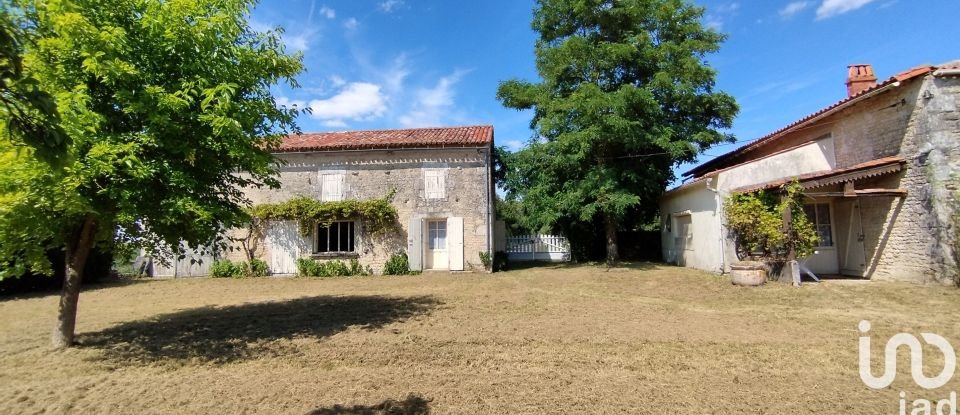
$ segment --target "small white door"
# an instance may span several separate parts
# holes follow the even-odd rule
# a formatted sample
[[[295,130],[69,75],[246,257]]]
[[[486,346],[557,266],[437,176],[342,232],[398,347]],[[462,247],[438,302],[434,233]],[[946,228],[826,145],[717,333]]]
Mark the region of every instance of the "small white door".
[[[425,258],[425,268],[434,270],[449,269],[449,256],[447,232],[447,220],[429,220],[425,229],[427,246]]]
[[[299,232],[297,221],[270,221],[267,225],[265,242],[266,246],[270,253],[270,258],[269,267],[272,274],[297,274],[296,262],[299,257],[303,238]]]
[[[457,217],[452,217],[447,219],[447,237],[448,247],[449,269],[452,271],[462,271],[464,267],[463,225],[463,218]]]
[[[808,268],[816,274],[835,275],[839,273],[839,263],[838,256],[833,229],[834,225],[832,208],[830,203],[804,204],[804,211],[807,217],[812,223],[820,238],[819,246],[815,248],[815,254],[809,257],[800,259],[804,264]]]

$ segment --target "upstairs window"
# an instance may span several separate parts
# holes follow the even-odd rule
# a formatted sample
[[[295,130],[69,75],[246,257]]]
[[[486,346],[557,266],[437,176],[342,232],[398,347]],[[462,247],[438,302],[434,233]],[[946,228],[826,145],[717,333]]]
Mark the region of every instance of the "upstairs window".
[[[329,226],[318,225],[316,234],[315,247],[315,253],[351,253],[355,252],[355,222],[351,221],[332,222]]]
[[[344,176],[343,174],[321,174],[321,201],[328,202],[343,201]]]
[[[445,192],[445,178],[446,172],[442,169],[426,169],[424,172],[424,179],[425,199],[443,199],[446,197]]]

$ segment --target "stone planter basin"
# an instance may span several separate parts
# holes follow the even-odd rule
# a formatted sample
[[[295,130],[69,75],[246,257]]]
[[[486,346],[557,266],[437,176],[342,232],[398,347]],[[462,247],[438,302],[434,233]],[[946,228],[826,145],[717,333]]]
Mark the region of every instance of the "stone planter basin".
[[[765,263],[758,262],[742,262],[731,265],[731,281],[734,285],[743,286],[758,286],[762,285],[766,282],[768,274],[768,269]]]

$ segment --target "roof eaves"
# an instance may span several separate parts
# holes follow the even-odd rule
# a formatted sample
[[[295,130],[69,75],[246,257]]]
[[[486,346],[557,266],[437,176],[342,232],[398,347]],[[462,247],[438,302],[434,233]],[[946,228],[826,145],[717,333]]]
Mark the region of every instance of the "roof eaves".
[[[705,171],[721,162],[759,148],[796,129],[831,115],[849,106],[880,94],[889,88],[897,86],[902,82],[933,72],[937,68],[933,66],[919,66],[902,72],[870,88],[866,89],[855,95],[850,96],[802,118],[765,136],[753,141],[704,163],[685,172],[681,176],[689,176]]]

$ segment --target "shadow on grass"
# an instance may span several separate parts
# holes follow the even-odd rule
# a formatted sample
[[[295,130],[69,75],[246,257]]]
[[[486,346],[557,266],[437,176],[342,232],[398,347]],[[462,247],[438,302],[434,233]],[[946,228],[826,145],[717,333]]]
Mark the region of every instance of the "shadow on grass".
[[[441,303],[433,297],[339,296],[315,296],[282,301],[257,303],[218,307],[202,307],[125,323],[97,332],[80,334],[77,340],[79,347],[103,349],[105,359],[121,365],[160,363],[225,363],[267,356],[276,356],[292,352],[294,346],[285,341],[296,338],[324,338],[353,327],[369,330],[376,330],[388,324],[428,313]]]
[[[411,394],[405,399],[400,401],[389,399],[378,404],[369,406],[359,405],[349,406],[336,405],[326,408],[318,408],[308,413],[308,415],[426,415],[430,413],[430,400],[424,398],[418,395]]]

